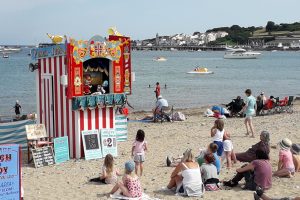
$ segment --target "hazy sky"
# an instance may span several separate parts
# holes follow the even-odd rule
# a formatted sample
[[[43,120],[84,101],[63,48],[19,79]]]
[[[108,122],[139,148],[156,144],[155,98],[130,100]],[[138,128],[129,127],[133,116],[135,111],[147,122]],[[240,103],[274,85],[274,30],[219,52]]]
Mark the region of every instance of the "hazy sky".
[[[265,26],[269,20],[279,23],[288,23],[300,21],[300,0],[219,0],[149,0],[110,0],[106,1],[100,0],[0,0],[0,17],[1,21],[0,36],[0,44],[37,44],[41,42],[49,42],[46,33],[52,33],[70,36],[79,39],[90,39],[94,34],[99,34],[103,36],[107,36],[107,29],[112,26],[116,26],[119,32],[132,37],[132,39],[142,39],[154,37],[157,32],[161,35],[168,35],[176,33],[186,33],[190,34],[196,31],[203,32],[208,29],[223,26],[229,26],[236,24],[243,26]]]

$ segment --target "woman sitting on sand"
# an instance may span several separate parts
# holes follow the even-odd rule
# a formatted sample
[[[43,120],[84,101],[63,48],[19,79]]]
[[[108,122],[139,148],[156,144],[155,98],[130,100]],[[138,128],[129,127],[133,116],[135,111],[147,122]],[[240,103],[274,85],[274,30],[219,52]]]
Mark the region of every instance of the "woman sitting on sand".
[[[270,139],[270,135],[269,132],[265,131],[262,131],[260,135],[260,141],[254,145],[245,152],[241,153],[236,153],[236,159],[241,162],[251,162],[256,159],[255,154],[256,150],[260,150],[264,151],[267,155],[269,155],[270,149],[269,143]]]
[[[184,195],[191,196],[200,196],[202,195],[204,190],[203,187],[200,170],[198,163],[194,161],[194,157],[191,151],[191,149],[187,149],[184,154],[185,158],[183,159],[184,161],[178,164],[174,170],[171,175],[171,179],[167,187],[169,189],[176,187],[176,192],[183,193]]]
[[[202,180],[204,184],[206,192],[207,191],[214,191],[219,189],[219,184],[218,186],[219,181],[216,166],[212,163],[214,163],[215,159],[214,155],[211,153],[206,153],[204,157],[205,162],[201,167],[201,172]]]
[[[244,178],[245,178],[246,183],[243,189],[248,190],[254,190],[254,192],[257,186],[258,186],[265,190],[271,188],[272,184],[272,167],[269,161],[269,157],[265,152],[261,150],[257,150],[255,153],[256,155],[256,159],[250,163],[236,170],[237,174],[229,181],[225,181],[223,182],[224,186],[234,187],[238,185],[238,182]]]

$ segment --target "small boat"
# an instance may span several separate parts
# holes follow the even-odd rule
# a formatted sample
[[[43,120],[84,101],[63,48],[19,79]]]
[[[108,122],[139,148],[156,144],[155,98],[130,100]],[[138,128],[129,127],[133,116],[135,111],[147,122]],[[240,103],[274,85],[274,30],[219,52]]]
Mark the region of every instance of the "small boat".
[[[159,62],[163,61],[167,61],[168,60],[164,57],[157,57],[152,60],[156,61],[160,61]]]
[[[209,71],[207,70],[209,69],[202,67],[197,67],[192,71],[186,73],[191,74],[212,74],[215,72]]]
[[[3,54],[3,58],[9,58],[9,55],[7,54]]]
[[[240,49],[230,49],[225,53],[224,58],[227,59],[254,59],[258,57],[258,56],[262,54],[258,52],[248,51],[247,51],[244,49],[238,48]]]

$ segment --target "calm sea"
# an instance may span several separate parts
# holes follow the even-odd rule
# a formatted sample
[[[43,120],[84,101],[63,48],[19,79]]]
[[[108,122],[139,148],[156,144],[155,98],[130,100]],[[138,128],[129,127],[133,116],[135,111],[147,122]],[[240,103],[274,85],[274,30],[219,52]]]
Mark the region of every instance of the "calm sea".
[[[176,51],[172,52],[166,51],[134,51],[132,54],[132,66],[136,78],[133,84],[133,93],[129,98],[129,102],[134,106],[136,111],[141,110],[149,110],[153,107],[155,100],[155,95],[154,90],[156,81],[161,83],[161,94],[176,108],[184,108],[199,107],[205,105],[212,104],[227,103],[233,98],[238,95],[244,96],[244,91],[247,87],[253,90],[254,95],[258,95],[263,90],[267,96],[272,95],[282,97],[288,95],[300,95],[299,87],[300,79],[300,52],[262,52],[262,56],[258,59],[241,60],[223,59],[224,52],[186,52]],[[13,54],[7,59],[0,57],[0,115],[9,115],[13,114],[12,108],[16,100],[19,100],[25,113],[36,111],[35,76],[28,69],[28,64],[32,61],[28,55],[30,49],[24,49],[19,53]],[[186,74],[197,66],[203,66],[214,72],[214,74],[208,75]],[[162,56],[168,59],[164,62],[159,62],[153,61],[153,57]],[[167,85],[166,89],[163,87]]]

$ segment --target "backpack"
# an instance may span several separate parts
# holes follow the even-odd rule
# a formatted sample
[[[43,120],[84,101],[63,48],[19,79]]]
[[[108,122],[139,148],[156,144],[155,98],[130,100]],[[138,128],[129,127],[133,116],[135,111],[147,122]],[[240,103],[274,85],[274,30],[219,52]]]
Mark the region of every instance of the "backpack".
[[[186,118],[184,114],[180,112],[175,112],[173,115],[173,121],[185,121],[186,119]]]

